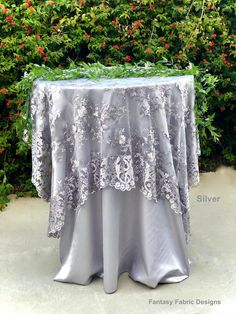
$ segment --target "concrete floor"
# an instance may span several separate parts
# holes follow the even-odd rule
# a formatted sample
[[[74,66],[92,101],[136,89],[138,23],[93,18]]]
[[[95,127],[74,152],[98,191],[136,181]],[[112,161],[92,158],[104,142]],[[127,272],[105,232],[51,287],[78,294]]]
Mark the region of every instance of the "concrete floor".
[[[194,314],[201,313],[216,313],[236,314],[236,253],[235,249],[236,237],[236,172],[230,168],[221,167],[214,173],[206,173],[201,175],[201,182],[199,186],[192,189],[190,194],[191,208],[191,225],[192,237],[189,246],[189,257],[192,262],[190,277],[180,283],[172,284],[159,284],[155,290],[133,281],[125,272],[119,278],[118,290],[113,294],[104,294],[102,279],[96,278],[89,286],[84,286],[52,281],[60,266],[58,249],[59,239],[47,238],[48,210],[48,204],[40,199],[36,198],[21,198],[17,199],[12,194],[10,204],[0,215],[0,314],[14,313],[21,314],[52,313],[89,314],[112,313],[117,314],[130,313],[166,313]],[[221,304],[197,304],[197,299],[208,302],[208,300],[221,302]],[[179,299],[178,304],[154,304],[156,302],[164,302],[168,300],[174,302]],[[210,197],[218,197],[218,201],[206,200],[203,195]],[[179,304],[181,300],[193,304]],[[151,304],[148,299],[152,299]]]

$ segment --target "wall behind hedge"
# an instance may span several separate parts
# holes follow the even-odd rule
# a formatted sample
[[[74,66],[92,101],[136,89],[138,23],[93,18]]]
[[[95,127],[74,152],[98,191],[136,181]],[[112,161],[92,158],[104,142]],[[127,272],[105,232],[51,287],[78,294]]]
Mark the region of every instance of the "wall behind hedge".
[[[201,170],[212,169],[219,163],[236,165],[236,131],[235,54],[236,40],[235,33],[236,21],[235,17],[236,5],[234,0],[220,0],[172,1],[168,0],[150,1],[126,1],[122,0],[110,1],[70,1],[66,0],[48,1],[18,1],[2,1],[0,5],[0,25],[1,29],[0,38],[0,205],[6,202],[6,196],[11,190],[13,186],[19,192],[33,189],[30,181],[31,171],[31,162],[30,149],[22,139],[21,127],[23,123],[21,114],[25,99],[20,96],[16,89],[16,84],[21,78],[25,70],[29,68],[32,63],[45,64],[51,67],[66,67],[71,61],[100,62],[106,65],[113,65],[117,63],[133,63],[143,60],[157,62],[165,57],[169,62],[185,67],[189,61],[202,68],[217,78],[216,88],[214,92],[209,92],[208,101],[200,104],[201,115],[198,123],[201,130],[201,141],[202,155],[200,160]],[[213,139],[220,135],[220,139],[217,143]]]

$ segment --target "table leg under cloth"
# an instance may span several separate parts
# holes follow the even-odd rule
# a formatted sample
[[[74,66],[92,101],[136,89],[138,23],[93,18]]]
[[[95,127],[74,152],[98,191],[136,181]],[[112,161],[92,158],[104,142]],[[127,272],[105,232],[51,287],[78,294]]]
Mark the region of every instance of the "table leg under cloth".
[[[91,195],[87,201],[80,209],[78,213],[72,210],[67,211],[65,221],[60,240],[60,255],[61,267],[54,279],[55,281],[72,283],[84,285],[88,285],[96,275],[103,279],[103,285],[105,293],[112,293],[117,290],[120,273],[128,272],[130,278],[142,283],[151,288],[156,288],[159,283],[170,283],[179,282],[189,277],[189,263],[182,219],[181,215],[175,213],[170,207],[169,203],[165,199],[156,202],[149,200],[138,190],[122,191],[108,187]]]

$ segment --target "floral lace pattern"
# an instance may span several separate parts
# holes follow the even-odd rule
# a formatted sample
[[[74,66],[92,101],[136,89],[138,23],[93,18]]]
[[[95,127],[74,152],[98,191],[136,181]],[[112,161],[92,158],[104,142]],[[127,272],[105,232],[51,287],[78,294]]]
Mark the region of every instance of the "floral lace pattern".
[[[199,183],[198,156],[200,152],[199,141],[195,123],[194,108],[194,80],[192,75],[178,77],[143,79],[145,78],[113,79],[102,79],[96,84],[84,83],[84,80],[71,80],[71,84],[62,81],[56,82],[37,80],[33,87],[33,96],[31,100],[32,136],[32,181],[36,187],[40,197],[50,202],[48,236],[59,238],[64,223],[66,210],[78,210],[86,201],[90,194],[109,186],[122,191],[128,191],[137,187],[150,201],[157,201],[161,198],[167,199],[172,210],[177,214],[182,214],[184,228],[187,240],[190,234],[188,189]]]

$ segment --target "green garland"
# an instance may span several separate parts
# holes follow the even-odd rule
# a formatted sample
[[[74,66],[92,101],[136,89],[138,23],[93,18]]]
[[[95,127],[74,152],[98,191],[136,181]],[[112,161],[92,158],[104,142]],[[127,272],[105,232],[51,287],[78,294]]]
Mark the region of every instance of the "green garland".
[[[134,64],[123,64],[112,66],[105,66],[99,62],[91,64],[82,63],[76,66],[73,62],[68,69],[56,68],[50,68],[44,65],[35,65],[31,66],[30,72],[25,75],[19,85],[22,87],[24,86],[24,82],[31,82],[40,77],[46,80],[54,81],[59,80],[86,78],[97,80],[101,78],[113,78],[136,77],[166,76],[194,74],[198,71],[197,67],[191,64],[187,69],[180,69],[172,67],[166,63],[166,65],[162,64],[165,60],[163,62],[159,62],[155,64],[149,62]]]
[[[68,69],[58,68],[50,68],[44,65],[39,66],[38,64],[30,65],[30,71],[25,73],[24,77],[22,79],[17,85],[17,92],[22,94],[25,99],[25,106],[23,110],[23,117],[25,121],[25,128],[31,136],[30,101],[32,94],[32,88],[35,80],[41,78],[45,80],[53,81],[84,78],[88,78],[92,80],[98,80],[101,78],[116,78],[139,77],[167,76],[188,75],[199,75],[199,69],[195,66],[191,64],[187,69],[179,69],[167,63],[166,59],[155,64],[148,62],[141,62],[134,64],[124,64],[113,66],[105,66],[99,62],[91,64],[82,63],[78,65],[71,63]]]

